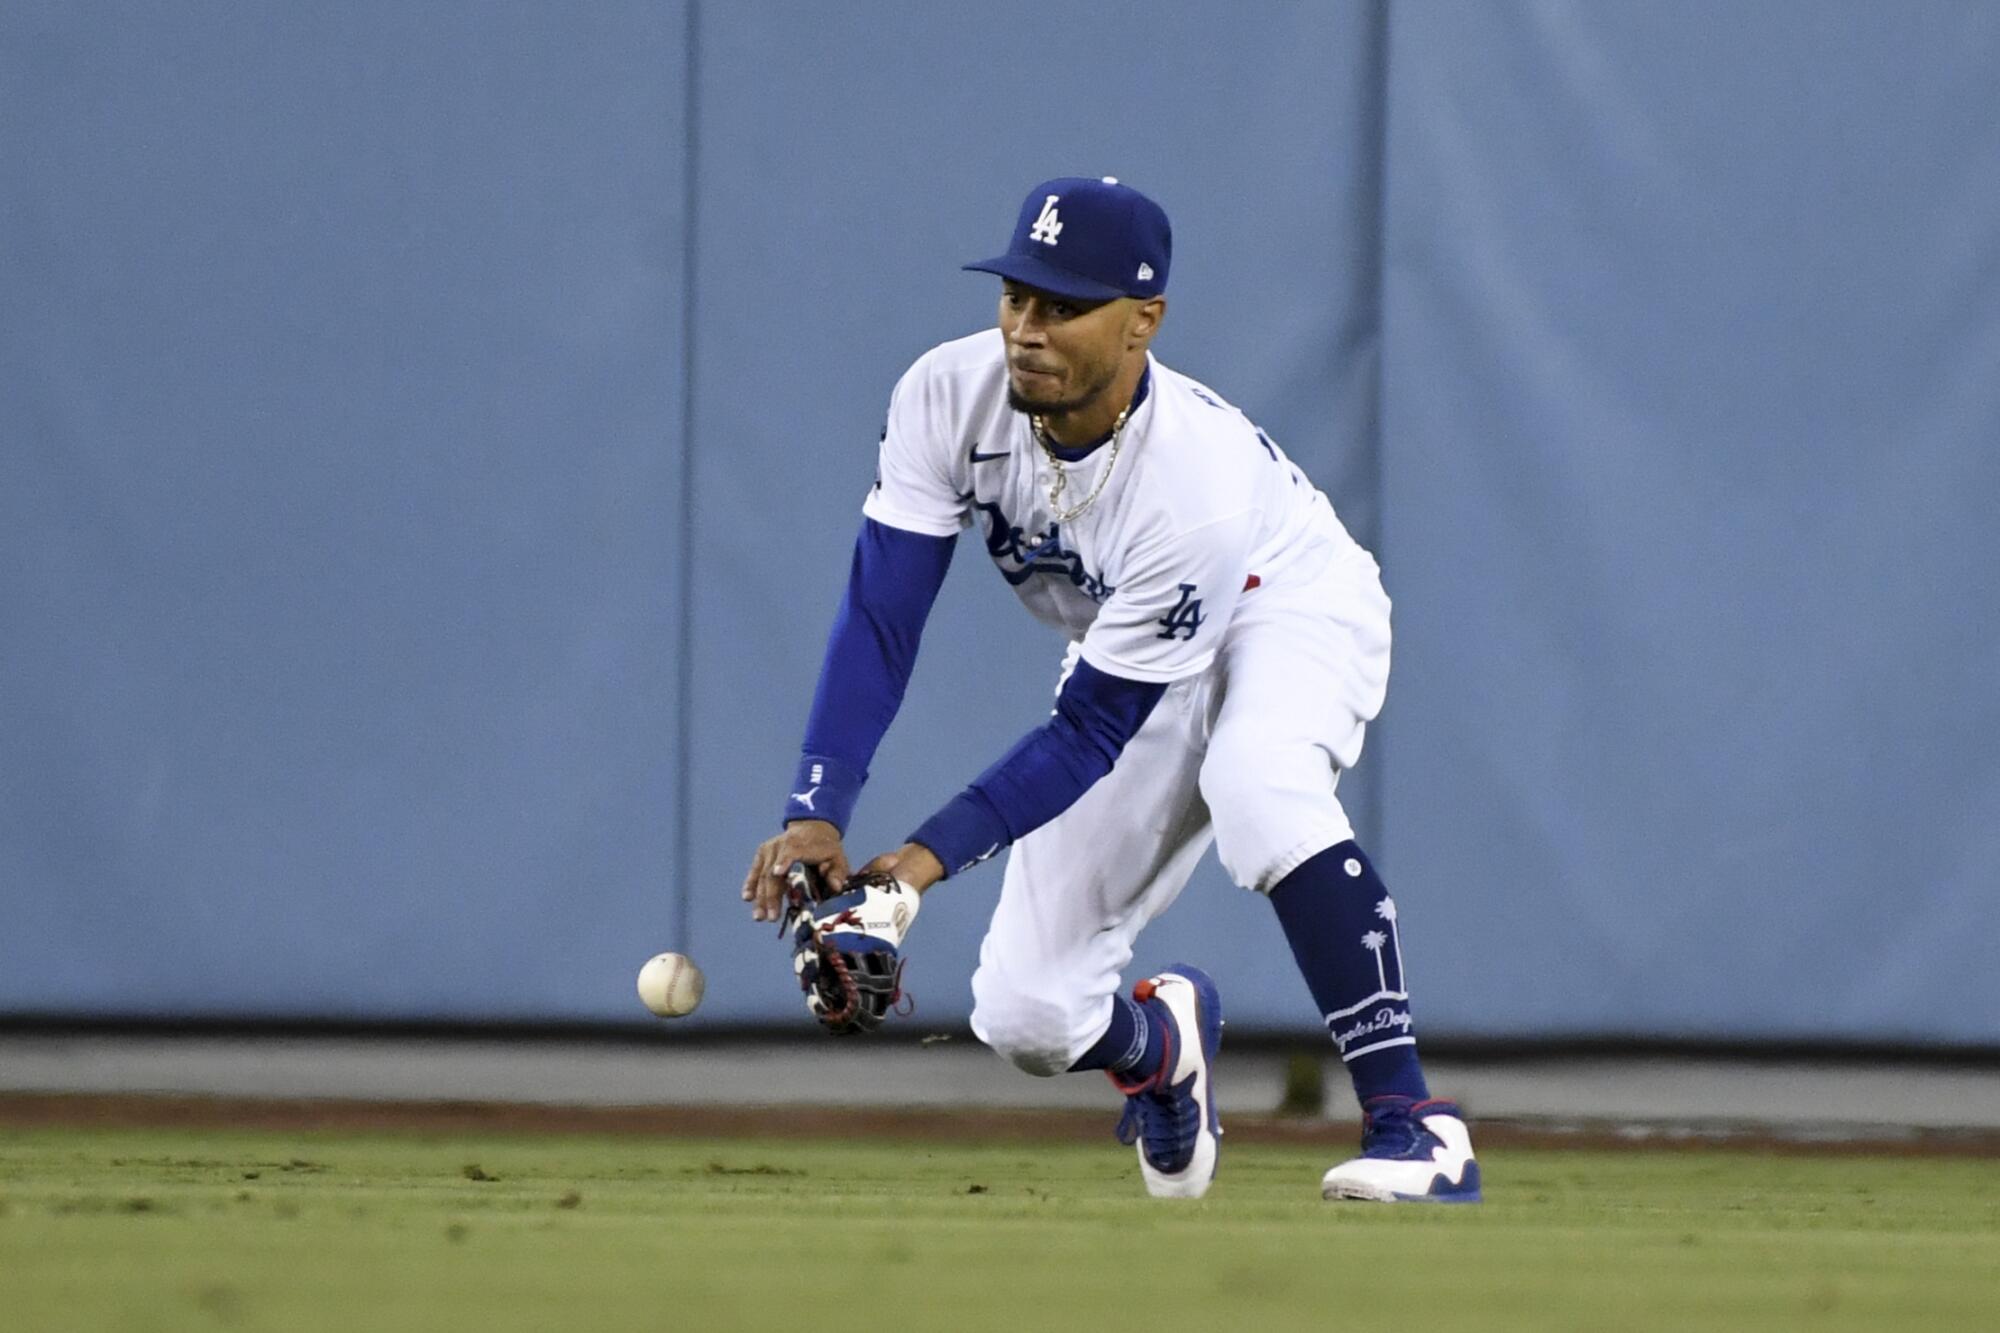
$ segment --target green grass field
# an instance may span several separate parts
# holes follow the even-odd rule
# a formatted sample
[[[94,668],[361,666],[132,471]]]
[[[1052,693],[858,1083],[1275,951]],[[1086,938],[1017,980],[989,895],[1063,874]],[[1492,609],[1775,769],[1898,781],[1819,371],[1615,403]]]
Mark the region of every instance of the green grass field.
[[[1188,1327],[1237,1329],[1779,1329],[2000,1328],[2000,1160],[1764,1157],[1738,1152],[1495,1151],[1484,1155],[1488,1203],[1457,1209],[1322,1204],[1315,1188],[1327,1157],[1279,1146],[1229,1146],[1212,1196],[1193,1205],[1144,1199],[1128,1149],[1103,1148],[561,1137],[482,1139],[180,1131],[0,1130],[0,1327],[12,1332],[179,1329],[422,1330],[998,1329]]]

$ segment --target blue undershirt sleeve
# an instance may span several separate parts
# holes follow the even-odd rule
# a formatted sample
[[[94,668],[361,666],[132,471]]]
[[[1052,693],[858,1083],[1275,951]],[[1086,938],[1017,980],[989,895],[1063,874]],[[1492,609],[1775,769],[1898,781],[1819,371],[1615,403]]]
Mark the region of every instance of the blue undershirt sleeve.
[[[915,831],[908,839],[931,849],[950,875],[966,869],[1062,813],[1108,772],[1165,692],[1166,683],[1136,681],[1105,673],[1080,660],[1061,690],[1051,721],[1029,733],[1002,758]]]
[[[876,750],[900,706],[919,647],[923,627],[949,566],[956,539],[915,533],[865,518],[855,546],[848,586],[833,622],[809,718],[795,781],[784,809],[783,820],[820,819],[833,823],[844,834]]]

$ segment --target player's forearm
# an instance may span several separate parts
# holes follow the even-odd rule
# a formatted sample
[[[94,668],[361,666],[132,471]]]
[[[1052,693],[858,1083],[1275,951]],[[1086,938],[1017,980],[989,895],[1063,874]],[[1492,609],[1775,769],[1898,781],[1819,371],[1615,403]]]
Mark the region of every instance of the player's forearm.
[[[875,752],[900,706],[920,644],[922,629],[950,563],[953,539],[925,536],[865,520],[855,547],[848,586],[830,633],[794,783],[785,807],[784,819],[823,819],[844,832]]]

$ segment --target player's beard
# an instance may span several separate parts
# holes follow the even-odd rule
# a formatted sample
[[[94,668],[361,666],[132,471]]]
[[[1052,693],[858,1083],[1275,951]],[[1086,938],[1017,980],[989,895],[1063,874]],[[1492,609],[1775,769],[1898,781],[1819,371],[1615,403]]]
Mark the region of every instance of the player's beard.
[[[1080,394],[1051,402],[1037,401],[1026,397],[1015,389],[1011,376],[1008,380],[1007,398],[1010,409],[1024,414],[1042,417],[1046,420],[1056,420],[1091,407],[1112,385],[1118,375],[1115,365],[1104,373],[1100,379]]]

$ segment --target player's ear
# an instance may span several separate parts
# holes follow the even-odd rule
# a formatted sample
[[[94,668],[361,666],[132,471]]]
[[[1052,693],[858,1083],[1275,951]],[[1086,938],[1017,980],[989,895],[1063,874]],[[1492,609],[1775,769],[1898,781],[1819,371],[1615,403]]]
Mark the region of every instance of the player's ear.
[[[1149,344],[1164,318],[1166,307],[1165,296],[1156,296],[1139,303],[1136,307],[1130,327],[1130,346],[1141,349]]]

